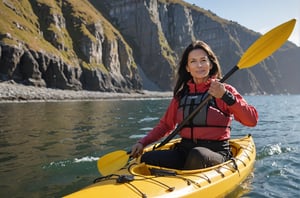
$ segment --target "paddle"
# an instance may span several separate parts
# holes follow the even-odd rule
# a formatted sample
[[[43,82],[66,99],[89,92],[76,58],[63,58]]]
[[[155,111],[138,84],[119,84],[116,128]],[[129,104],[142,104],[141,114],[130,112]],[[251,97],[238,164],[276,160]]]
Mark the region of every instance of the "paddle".
[[[295,25],[296,21],[297,20],[293,19],[274,28],[262,36],[251,45],[243,55],[237,65],[232,68],[219,82],[225,82],[235,71],[253,66],[260,62],[269,56],[284,44],[290,35]],[[125,166],[129,159],[130,150],[128,152],[120,150],[107,154],[99,159],[97,164],[99,173],[104,176],[112,173],[120,169]],[[184,125],[197,114],[206,103],[212,98],[209,94],[191,114],[182,121],[174,130],[171,134],[170,134],[157,146],[154,149],[161,147],[170,141],[173,137],[177,135]]]
[[[110,174],[118,170],[126,165],[128,161],[130,156],[128,155],[132,152],[128,151],[128,152],[122,150],[118,150],[105,155],[98,160],[97,164],[98,170],[102,176],[105,176]]]

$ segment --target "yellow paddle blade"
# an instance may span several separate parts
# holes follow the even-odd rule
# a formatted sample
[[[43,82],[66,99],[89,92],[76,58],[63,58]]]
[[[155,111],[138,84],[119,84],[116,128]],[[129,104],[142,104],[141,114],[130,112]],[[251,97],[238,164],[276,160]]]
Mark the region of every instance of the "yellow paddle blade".
[[[120,169],[124,167],[127,163],[129,159],[129,156],[126,151],[120,150],[119,151],[115,151],[108,154],[107,154],[99,159],[97,163],[98,170],[102,176],[105,176],[111,174]]]
[[[237,65],[240,69],[245,68],[256,65],[258,63],[269,56],[275,51],[283,45],[289,37],[293,30],[296,22],[296,18],[286,22],[274,28],[259,38],[255,43],[251,45],[243,55]]]

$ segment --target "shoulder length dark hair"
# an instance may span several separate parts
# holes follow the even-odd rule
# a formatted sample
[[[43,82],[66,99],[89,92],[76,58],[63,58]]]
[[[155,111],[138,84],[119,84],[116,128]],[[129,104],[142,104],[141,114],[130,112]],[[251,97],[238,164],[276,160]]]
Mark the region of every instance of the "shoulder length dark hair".
[[[182,55],[181,59],[179,63],[179,67],[177,73],[177,81],[175,85],[173,93],[174,97],[180,97],[181,93],[189,80],[193,78],[192,77],[189,72],[187,72],[186,68],[188,61],[188,56],[191,51],[195,49],[200,49],[204,50],[207,54],[209,59],[213,66],[209,73],[209,77],[212,77],[220,79],[222,77],[222,73],[220,65],[218,60],[216,56],[208,44],[207,44],[203,41],[197,40],[193,42],[185,49],[185,50]]]

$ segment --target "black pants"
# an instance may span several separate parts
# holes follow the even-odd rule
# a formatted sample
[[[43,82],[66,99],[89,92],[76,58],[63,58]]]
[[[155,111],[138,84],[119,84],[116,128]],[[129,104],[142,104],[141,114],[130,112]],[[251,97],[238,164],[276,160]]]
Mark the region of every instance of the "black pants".
[[[182,139],[180,143],[172,150],[157,150],[151,151],[146,153],[142,155],[141,161],[147,164],[176,169],[190,170],[209,167],[217,164],[225,162],[231,158],[231,154],[229,145],[228,141],[211,141],[201,140],[195,141],[187,139]]]

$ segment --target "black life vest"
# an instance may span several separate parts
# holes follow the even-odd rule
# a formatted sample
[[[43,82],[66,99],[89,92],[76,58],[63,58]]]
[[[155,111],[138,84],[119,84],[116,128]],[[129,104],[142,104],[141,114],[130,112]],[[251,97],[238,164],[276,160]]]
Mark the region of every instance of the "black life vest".
[[[223,133],[230,133],[231,116],[223,112],[217,107],[216,101],[213,97],[208,103],[206,103],[203,107],[183,128],[181,132],[183,136],[187,136],[187,129],[190,133],[189,137],[184,138],[189,138],[194,139],[192,138],[203,139],[215,139],[218,134],[206,134],[208,133],[212,133],[211,129],[209,130],[207,129],[212,128],[214,131],[214,133],[219,133],[222,137]],[[202,101],[208,93],[204,92],[205,93],[187,93],[183,95],[179,102],[178,113],[177,120],[180,122],[188,116]],[[197,135],[194,134],[197,133]]]

